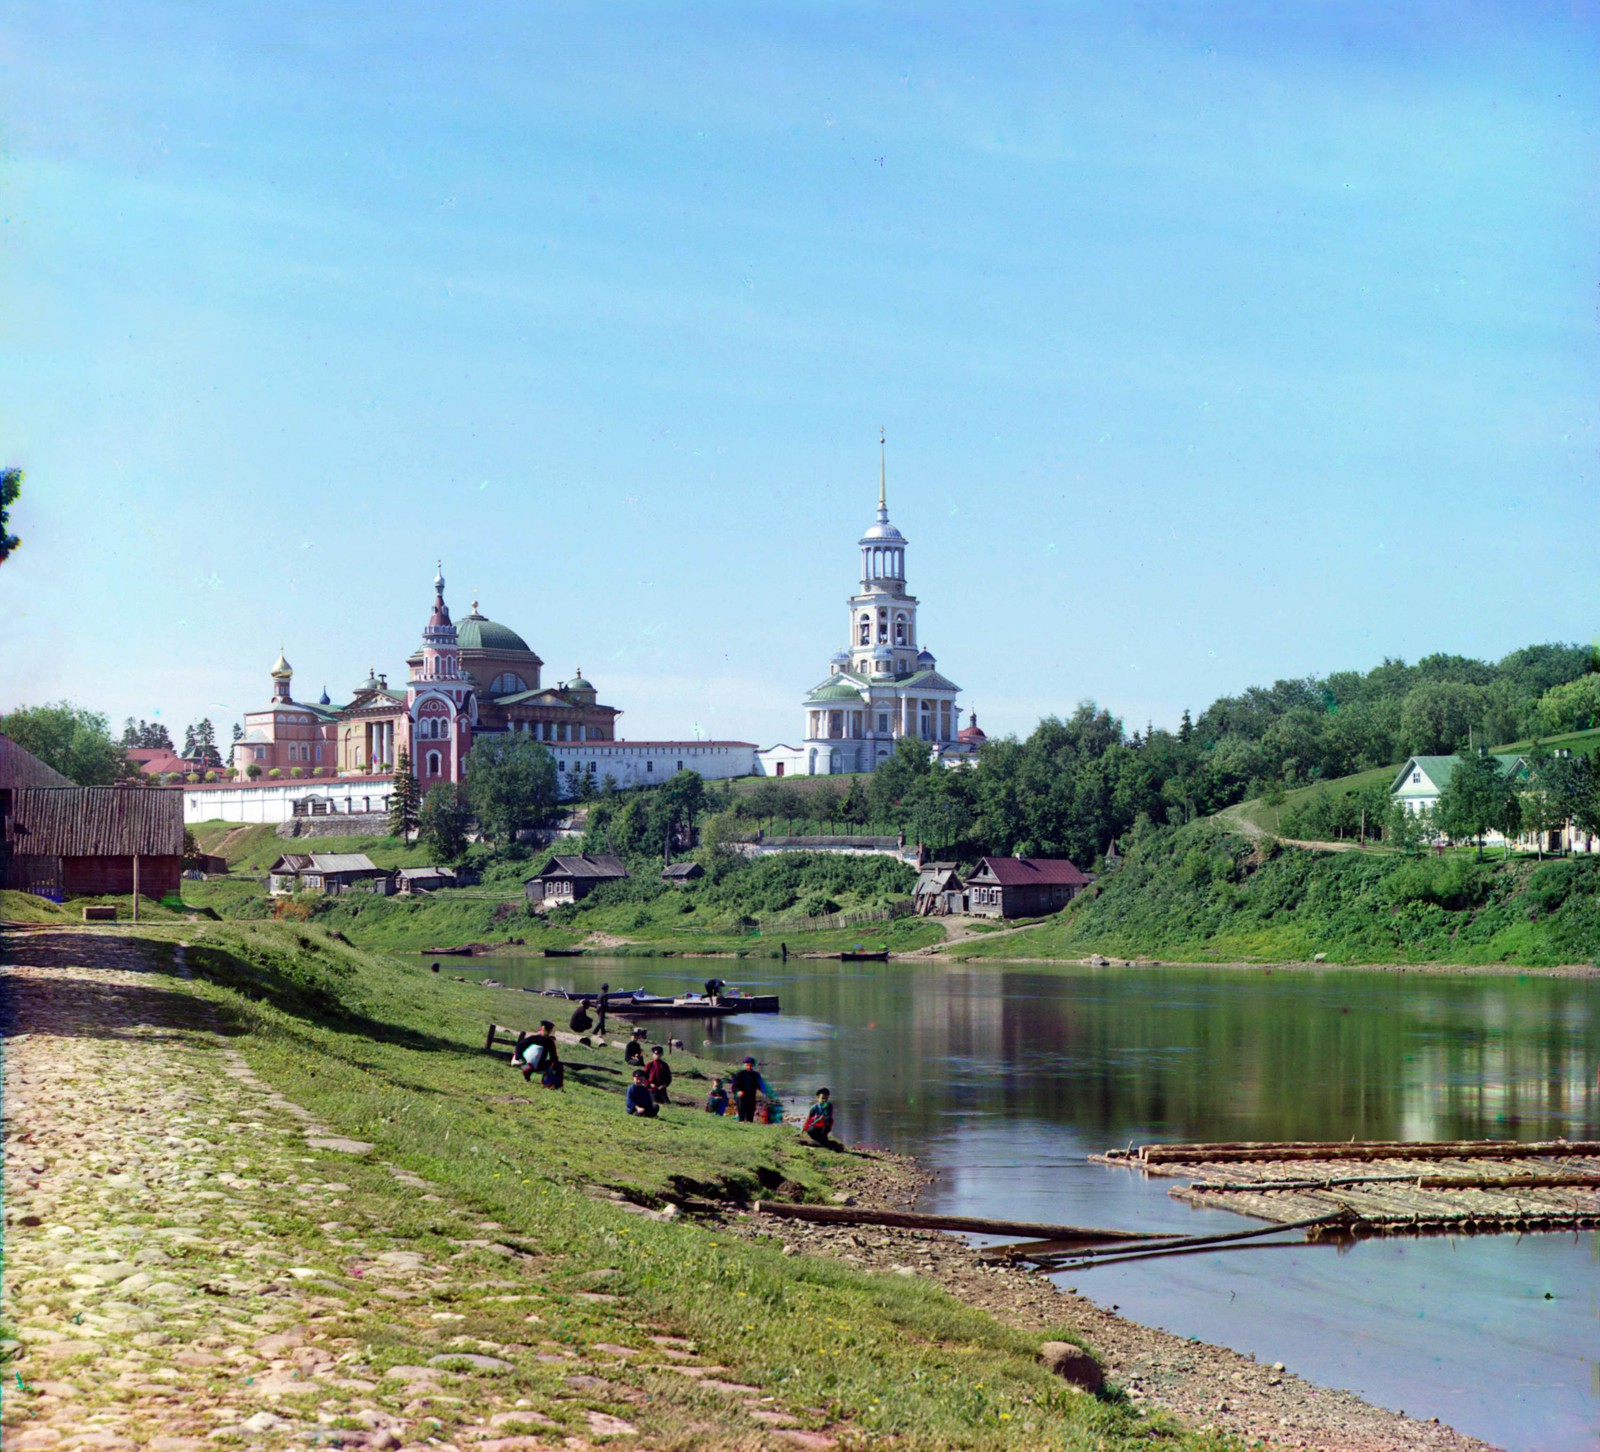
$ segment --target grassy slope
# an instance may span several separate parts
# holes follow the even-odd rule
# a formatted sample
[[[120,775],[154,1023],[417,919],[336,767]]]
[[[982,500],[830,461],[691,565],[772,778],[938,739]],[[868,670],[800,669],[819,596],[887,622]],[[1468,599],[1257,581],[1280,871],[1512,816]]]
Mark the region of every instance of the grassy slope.
[[[1375,783],[1390,785],[1403,763],[1397,762],[1391,766],[1377,768],[1287,792],[1281,810],[1303,804],[1318,793],[1324,791],[1340,794],[1349,791],[1360,791]],[[1222,810],[1213,818],[1226,826],[1230,817],[1243,817],[1263,832],[1276,833],[1280,808],[1267,805],[1263,799],[1255,798]],[[1568,749],[1579,754],[1592,754],[1600,750],[1600,730],[1592,730],[1541,739],[1541,744],[1553,750]],[[1492,750],[1497,753],[1525,752],[1532,747],[1531,739],[1495,746]]]
[[[1203,962],[1303,961],[1320,952],[1336,963],[1426,963],[1553,965],[1594,962],[1600,954],[1600,861],[1474,861],[1466,854],[1431,859],[1356,852],[1332,854],[1284,848],[1263,859],[1247,842],[1206,821],[1172,832],[1155,834],[1133,848],[1123,866],[1061,915],[1017,934],[959,945],[961,957],[1080,958],[1091,953]]]
[[[690,1336],[736,1375],[765,1386],[783,1403],[851,1422],[902,1447],[1120,1449],[1156,1445],[1204,1449],[1227,1445],[1207,1436],[1165,1433],[1115,1399],[1084,1398],[1044,1373],[1035,1360],[1036,1338],[1003,1326],[917,1278],[860,1274],[839,1262],[782,1256],[776,1244],[744,1242],[692,1221],[663,1222],[624,1213],[594,1193],[609,1186],[646,1200],[675,1187],[718,1186],[751,1193],[783,1176],[816,1195],[841,1157],[798,1147],[793,1128],[743,1126],[674,1105],[657,1121],[630,1120],[620,1112],[621,1047],[570,1050],[566,1092],[525,1088],[509,1067],[481,1050],[484,1023],[532,1018],[527,998],[464,985],[352,950],[313,926],[226,923],[184,927],[193,982],[173,986],[209,997],[232,1023],[236,1042],[264,1076],[340,1130],[373,1143],[378,1157],[420,1172],[498,1223],[500,1239],[551,1258],[540,1283],[560,1289],[581,1286],[598,1265],[615,1272],[605,1287],[619,1302],[584,1312],[591,1320],[618,1317],[617,1340],[640,1325]],[[722,1438],[666,1427],[660,1446],[724,1445]],[[685,1089],[699,1091],[694,1061],[679,1053],[673,1061]],[[179,931],[143,929],[161,952]],[[605,1328],[587,1325],[570,1333],[599,1339]]]

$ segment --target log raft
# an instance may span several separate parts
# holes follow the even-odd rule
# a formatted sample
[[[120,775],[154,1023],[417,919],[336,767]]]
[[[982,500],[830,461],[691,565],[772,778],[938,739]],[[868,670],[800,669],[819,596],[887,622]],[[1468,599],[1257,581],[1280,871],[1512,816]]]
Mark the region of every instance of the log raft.
[[[1285,1225],[1341,1212],[1343,1219],[1309,1235],[1374,1235],[1564,1230],[1600,1226],[1600,1140],[1532,1142],[1476,1141],[1423,1142],[1243,1143],[1133,1146],[1090,1157],[1095,1161],[1189,1181],[1170,1190],[1174,1198]]]

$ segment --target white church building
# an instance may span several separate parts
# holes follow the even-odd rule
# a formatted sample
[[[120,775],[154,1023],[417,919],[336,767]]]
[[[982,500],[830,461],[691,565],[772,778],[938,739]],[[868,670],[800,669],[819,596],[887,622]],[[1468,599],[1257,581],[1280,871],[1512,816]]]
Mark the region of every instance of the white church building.
[[[860,590],[849,598],[848,646],[831,657],[829,677],[810,690],[803,701],[804,731],[800,747],[776,746],[759,753],[762,770],[769,775],[825,775],[869,772],[894,753],[901,738],[911,737],[928,743],[934,758],[952,764],[970,758],[986,738],[974,722],[961,729],[958,704],[959,687],[939,672],[934,654],[920,643],[917,621],[918,600],[907,592],[906,577],[907,540],[889,519],[882,459],[877,518],[860,539]]]

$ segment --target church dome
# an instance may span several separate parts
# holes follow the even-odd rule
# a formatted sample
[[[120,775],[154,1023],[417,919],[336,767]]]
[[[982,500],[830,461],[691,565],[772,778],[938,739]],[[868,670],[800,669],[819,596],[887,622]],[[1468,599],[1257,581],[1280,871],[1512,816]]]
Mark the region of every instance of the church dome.
[[[509,627],[487,619],[478,613],[475,606],[473,611],[457,623],[457,643],[461,650],[510,651],[531,654],[531,650],[522,637]]]
[[[958,732],[958,742],[974,745],[980,745],[987,741],[987,736],[978,725],[975,710],[969,714],[969,725]]]
[[[864,534],[861,539],[861,544],[884,543],[903,545],[907,543],[906,539],[896,527],[887,519],[886,514],[880,513],[880,517]]]
[[[936,664],[936,659],[932,652],[925,648],[918,653],[916,658],[919,665],[930,668]]]
[[[275,679],[289,679],[292,675],[292,668],[287,661],[284,653],[280,650],[280,654],[270,674]]]

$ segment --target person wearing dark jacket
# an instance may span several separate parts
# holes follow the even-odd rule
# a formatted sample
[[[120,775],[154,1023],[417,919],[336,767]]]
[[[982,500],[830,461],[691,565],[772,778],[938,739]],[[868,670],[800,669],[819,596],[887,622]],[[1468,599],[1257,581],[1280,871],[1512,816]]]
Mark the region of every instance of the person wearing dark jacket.
[[[731,1076],[728,1085],[733,1098],[738,1120],[742,1122],[754,1122],[757,1105],[763,1095],[770,1095],[770,1091],[756,1067],[756,1061],[752,1056],[744,1060],[743,1067]]]
[[[645,1080],[645,1071],[635,1069],[632,1082],[627,1089],[625,1105],[629,1116],[658,1117],[659,1108],[651,1091]]]
[[[669,1101],[667,1091],[673,1077],[671,1068],[665,1059],[662,1046],[654,1045],[651,1051],[651,1056],[643,1068],[643,1074],[657,1104],[665,1104]]]

